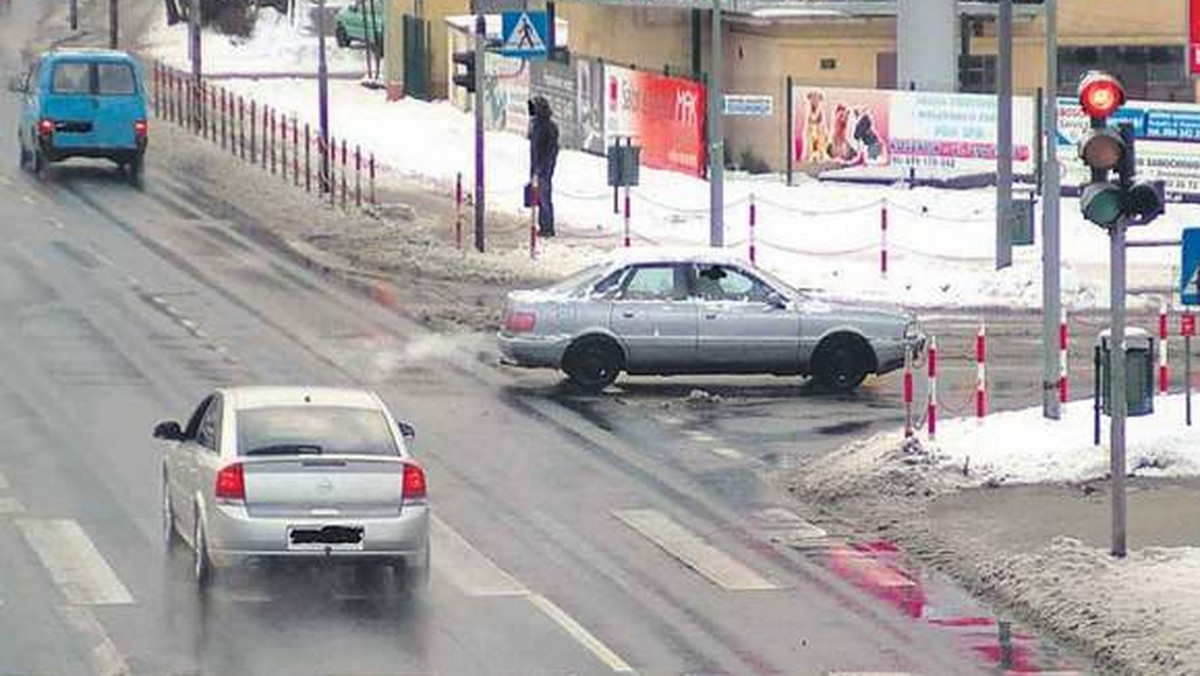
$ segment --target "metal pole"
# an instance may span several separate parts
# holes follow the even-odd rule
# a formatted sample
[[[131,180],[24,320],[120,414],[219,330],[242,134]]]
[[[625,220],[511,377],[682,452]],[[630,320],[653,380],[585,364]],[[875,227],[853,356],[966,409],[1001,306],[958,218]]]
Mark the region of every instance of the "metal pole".
[[[188,25],[189,51],[192,79],[195,87],[194,91],[198,92],[202,81],[202,66],[200,16],[201,12],[199,0],[189,0]],[[197,111],[192,121],[194,127],[201,123],[201,116]],[[193,110],[198,111],[199,107],[195,106]]]
[[[786,106],[785,132],[786,146],[785,150],[786,156],[785,164],[786,168],[786,185],[789,186],[793,185],[794,125],[793,114],[794,116],[793,80],[792,75],[787,75],[785,82],[786,90],[785,94]]]
[[[997,128],[997,177],[996,200],[996,269],[1011,266],[1011,240],[1012,164],[1012,102],[1013,98],[1012,71],[1012,53],[1013,49],[1012,28],[1013,17],[1012,0],[999,0],[998,30],[997,95],[998,105]]]
[[[330,178],[330,165],[328,152],[329,136],[328,87],[328,74],[326,56],[326,25],[325,0],[318,0],[318,119],[319,123],[318,136],[320,147],[326,149],[321,155],[319,187],[321,191],[332,190],[332,184]]]
[[[78,29],[78,0],[70,0],[69,9],[69,28],[73,31]]]
[[[1046,34],[1046,91],[1043,128],[1045,138],[1043,145],[1045,156],[1043,166],[1042,206],[1043,248],[1042,264],[1043,280],[1043,414],[1045,418],[1058,420],[1061,416],[1060,402],[1054,387],[1057,377],[1057,328],[1054,324],[1061,314],[1060,257],[1060,204],[1061,180],[1057,149],[1058,110],[1057,103],[1058,40],[1057,27],[1057,0],[1045,0]]]
[[[475,248],[482,253],[485,249],[485,218],[486,210],[485,185],[484,91],[484,78],[483,73],[485,65],[486,19],[482,13],[476,16],[475,35],[475,87],[473,107],[475,127],[475,151],[474,228]]]
[[[1110,397],[1111,423],[1110,441],[1112,488],[1112,554],[1118,558],[1126,555],[1125,434],[1127,399],[1125,382],[1126,374],[1126,356],[1125,333],[1126,312],[1125,301],[1126,283],[1125,254],[1126,219],[1123,215],[1111,229],[1111,331],[1111,345],[1109,358],[1111,379]]]
[[[118,0],[109,0],[109,45],[110,49],[117,49],[119,40],[119,13]]]
[[[711,33],[709,91],[707,110],[708,128],[710,203],[710,246],[717,248],[724,247],[723,217],[724,213],[724,176],[723,172],[724,152],[723,109],[723,67],[722,0],[713,0]]]
[[[1185,336],[1185,405],[1186,425],[1190,427],[1192,423],[1191,386],[1192,373],[1191,368],[1191,335]]]

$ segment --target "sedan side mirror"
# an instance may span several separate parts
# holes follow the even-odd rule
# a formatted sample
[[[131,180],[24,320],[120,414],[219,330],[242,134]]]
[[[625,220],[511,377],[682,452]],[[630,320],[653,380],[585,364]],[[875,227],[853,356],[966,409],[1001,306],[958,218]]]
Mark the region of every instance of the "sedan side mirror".
[[[406,441],[410,441],[416,439],[416,431],[414,426],[408,422],[400,421],[397,422],[397,426],[402,436]]]
[[[777,292],[771,292],[766,299],[767,304],[776,309],[786,309],[788,306],[788,302],[786,298]]]
[[[182,441],[184,438],[184,433],[179,423],[175,421],[159,422],[155,427],[153,433],[154,438],[170,441]]]

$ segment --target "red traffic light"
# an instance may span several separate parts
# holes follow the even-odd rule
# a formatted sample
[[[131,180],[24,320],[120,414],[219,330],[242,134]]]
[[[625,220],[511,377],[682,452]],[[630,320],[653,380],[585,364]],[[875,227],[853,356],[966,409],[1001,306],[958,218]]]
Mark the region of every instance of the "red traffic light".
[[[1122,85],[1115,77],[1107,73],[1099,71],[1093,71],[1084,77],[1079,86],[1079,101],[1085,113],[1091,118],[1107,118],[1117,111],[1125,102],[1125,93]]]

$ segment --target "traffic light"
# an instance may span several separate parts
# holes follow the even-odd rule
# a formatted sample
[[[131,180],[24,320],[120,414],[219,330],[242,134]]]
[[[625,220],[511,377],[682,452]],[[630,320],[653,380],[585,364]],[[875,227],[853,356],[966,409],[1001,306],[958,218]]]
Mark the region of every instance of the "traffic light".
[[[1107,73],[1092,70],[1081,80],[1078,91],[1080,104],[1084,112],[1091,120],[1091,129],[1079,142],[1079,156],[1091,170],[1091,181],[1083,187],[1080,202],[1082,214],[1087,220],[1109,229],[1124,218],[1127,225],[1137,225],[1149,223],[1163,213],[1165,200],[1162,181],[1136,180],[1134,127],[1126,122],[1115,127],[1108,125],[1108,118],[1117,112],[1125,102],[1125,92],[1119,80]],[[1110,173],[1117,172],[1117,181],[1110,180]]]
[[[455,72],[453,76],[453,81],[456,86],[462,87],[469,93],[474,93],[476,89],[476,53],[472,50],[468,50],[453,53],[453,61],[455,65]],[[461,71],[457,70],[460,65],[465,68]]]

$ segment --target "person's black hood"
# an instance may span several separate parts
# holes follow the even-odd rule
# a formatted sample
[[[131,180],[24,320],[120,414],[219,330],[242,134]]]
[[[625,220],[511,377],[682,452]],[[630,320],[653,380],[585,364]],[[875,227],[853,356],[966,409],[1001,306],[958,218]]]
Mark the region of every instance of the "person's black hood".
[[[552,110],[548,101],[545,97],[538,95],[529,100],[528,104],[529,114],[537,119],[547,120],[552,117]]]

